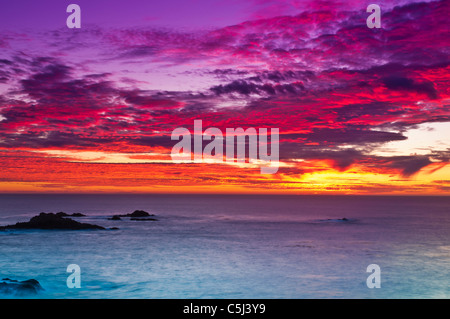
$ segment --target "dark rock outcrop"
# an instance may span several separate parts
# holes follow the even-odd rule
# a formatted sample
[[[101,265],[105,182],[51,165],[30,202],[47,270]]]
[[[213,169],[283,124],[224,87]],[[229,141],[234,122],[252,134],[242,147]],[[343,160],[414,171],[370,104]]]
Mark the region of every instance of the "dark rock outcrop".
[[[147,217],[154,216],[153,214],[149,214],[148,212],[141,210],[136,210],[132,213],[123,215],[118,215],[121,217],[129,217],[136,218]]]
[[[108,220],[122,220],[123,217],[130,218],[130,220],[137,221],[155,221],[158,219],[154,218],[149,218],[156,215],[152,214],[149,214],[148,212],[141,210],[136,210],[132,213],[126,214],[113,215],[112,217],[108,218]]]
[[[84,217],[87,216],[81,213],[78,213],[68,214],[64,212],[59,212],[55,214],[60,217]]]
[[[44,290],[40,284],[37,280],[33,279],[22,281],[13,280],[8,278],[5,278],[0,281],[0,294],[17,295],[21,296],[26,295],[33,295],[39,292]]]
[[[97,225],[85,223],[81,223],[69,218],[65,218],[60,215],[52,213],[41,213],[37,216],[33,217],[27,222],[19,222],[13,225],[0,226],[0,230],[13,229],[44,229],[49,230],[49,229],[72,230],[97,229],[104,229],[106,228]]]

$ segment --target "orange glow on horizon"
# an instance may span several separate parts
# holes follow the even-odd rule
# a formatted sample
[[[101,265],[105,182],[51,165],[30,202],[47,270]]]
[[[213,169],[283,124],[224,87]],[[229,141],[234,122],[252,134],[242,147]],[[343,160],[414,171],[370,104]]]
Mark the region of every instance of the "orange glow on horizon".
[[[241,167],[234,165],[212,164],[174,164],[169,162],[133,163],[121,163],[76,161],[53,151],[52,155],[33,152],[22,151],[20,152],[11,152],[0,158],[0,164],[3,168],[0,184],[0,192],[5,193],[172,193],[249,194],[308,194],[413,195],[449,195],[450,175],[450,165],[439,163],[431,163],[412,176],[402,176],[394,169],[369,168],[365,166],[356,164],[344,170],[335,169],[329,160],[312,160],[289,163],[281,167],[277,174],[260,174],[259,168]],[[137,160],[148,160],[151,156],[138,157]],[[296,169],[302,173],[292,173],[291,169]]]

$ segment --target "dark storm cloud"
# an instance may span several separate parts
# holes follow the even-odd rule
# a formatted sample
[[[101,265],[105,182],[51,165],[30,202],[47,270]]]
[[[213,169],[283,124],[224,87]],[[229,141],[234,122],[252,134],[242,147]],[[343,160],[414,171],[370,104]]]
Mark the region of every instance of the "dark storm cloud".
[[[221,95],[226,94],[235,93],[248,96],[248,95],[253,94],[281,95],[296,94],[304,92],[305,89],[303,83],[293,83],[287,84],[273,85],[268,83],[264,84],[257,84],[243,80],[236,80],[228,84],[215,86],[210,89],[217,95]]]
[[[387,88],[392,90],[407,91],[413,91],[421,94],[425,94],[431,99],[437,99],[438,95],[433,83],[428,81],[417,82],[411,79],[404,77],[397,77],[391,76],[393,77],[387,77],[383,79],[383,83]]]

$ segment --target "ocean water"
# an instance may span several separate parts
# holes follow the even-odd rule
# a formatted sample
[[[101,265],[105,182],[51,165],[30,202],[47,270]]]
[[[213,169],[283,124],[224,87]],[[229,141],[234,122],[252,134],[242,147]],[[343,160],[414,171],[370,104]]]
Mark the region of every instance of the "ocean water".
[[[85,230],[77,231],[39,230],[16,230],[0,231],[0,277],[21,280],[36,278],[45,290],[36,295],[26,295],[21,298],[265,298],[273,299],[288,298],[450,298],[450,197],[342,196],[172,195],[0,195],[0,226],[26,220],[42,212],[84,213],[88,216],[74,219],[107,227],[118,227],[120,230]],[[130,213],[137,209],[145,210],[156,215],[157,221],[106,220],[112,215]],[[381,288],[368,289],[366,282],[369,275],[366,267],[371,264],[378,264],[381,270]],[[81,270],[81,288],[68,288],[66,282],[70,273],[66,272],[68,264],[78,264]]]

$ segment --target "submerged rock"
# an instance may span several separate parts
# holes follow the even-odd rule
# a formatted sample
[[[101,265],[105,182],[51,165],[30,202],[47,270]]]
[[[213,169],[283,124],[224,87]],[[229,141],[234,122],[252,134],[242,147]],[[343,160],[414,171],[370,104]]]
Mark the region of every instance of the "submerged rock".
[[[5,278],[0,281],[0,293],[2,294],[23,295],[36,294],[41,291],[44,290],[40,284],[37,280],[33,279],[22,281],[13,280],[8,278]]]
[[[60,215],[52,213],[41,213],[37,216],[33,217],[27,222],[19,222],[13,225],[0,226],[0,230],[11,229],[52,229],[71,230],[94,229],[105,229],[104,227],[92,224],[85,223],[81,223],[69,218],[65,218]]]
[[[135,221],[157,221],[157,219],[155,218],[130,218],[130,220]]]
[[[349,219],[345,217],[341,218],[333,219],[330,218],[325,220],[321,220],[319,221],[326,222],[351,222],[355,220],[353,219]]]
[[[114,215],[110,218],[107,219],[109,220],[121,220],[121,217],[118,215]]]

